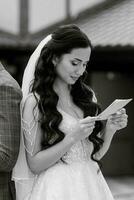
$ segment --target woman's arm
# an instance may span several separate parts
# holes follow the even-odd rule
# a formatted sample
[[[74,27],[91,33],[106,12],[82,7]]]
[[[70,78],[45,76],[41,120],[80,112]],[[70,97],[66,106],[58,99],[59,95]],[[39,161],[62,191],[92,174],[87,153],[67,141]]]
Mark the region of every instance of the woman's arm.
[[[33,173],[38,174],[45,170],[51,166],[55,163],[70,149],[74,142],[73,139],[67,136],[60,142],[57,144],[47,149],[43,150],[42,149],[41,147],[42,135],[43,134],[41,129],[40,124],[36,118],[35,120],[35,124],[34,126],[32,125],[33,128],[30,128],[30,135],[35,138],[34,146],[32,146],[30,140],[27,139],[27,137],[25,137],[25,142],[27,161],[30,168]],[[23,119],[30,127],[30,123],[28,122],[31,122],[33,118],[33,109],[35,108],[36,104],[37,103],[35,98],[34,95],[30,95],[32,96],[29,96],[25,103],[25,105],[23,111]],[[29,129],[27,132],[28,135],[29,131]]]
[[[102,146],[99,151],[95,154],[95,158],[98,160],[99,160],[105,155],[109,148],[114,135],[116,132],[116,131],[126,127],[127,125],[127,119],[128,117],[126,113],[126,111],[124,108],[122,109],[116,113],[110,116],[107,121],[105,127],[100,134],[102,139],[104,140],[104,142]]]
[[[31,144],[28,139],[27,141],[26,139],[25,144],[27,150],[26,152],[28,165],[33,173],[38,174],[42,172],[48,168],[53,165],[62,158],[62,157],[66,152],[70,150],[71,146],[78,141],[83,139],[87,137],[93,130],[95,122],[91,117],[87,117],[87,118],[81,120],[76,123],[76,125],[71,133],[72,134],[66,134],[63,140],[55,145],[51,147],[44,150],[43,151],[41,147],[42,135],[42,131],[39,123],[36,119],[37,131],[33,151],[31,148]],[[30,122],[33,117],[33,108],[35,107],[36,103],[34,96],[31,96],[26,102],[24,108],[23,114],[23,118],[25,122]],[[36,129],[36,125],[31,131],[30,135],[34,135]],[[33,152],[31,153],[28,152]]]
[[[100,134],[102,139],[103,139],[104,142],[103,143],[99,151],[97,152],[96,153],[94,157],[96,158],[94,159],[100,160],[107,152],[110,146],[114,135],[116,131],[108,130],[107,131],[107,127],[105,127],[101,132]]]
[[[71,141],[69,137],[65,137],[62,141],[51,147],[47,149],[43,150],[40,151],[31,156],[28,152],[27,154],[27,158],[29,166],[32,172],[36,174],[39,174],[56,163],[56,162],[60,160],[60,159],[71,147],[73,143],[73,141],[72,139]]]

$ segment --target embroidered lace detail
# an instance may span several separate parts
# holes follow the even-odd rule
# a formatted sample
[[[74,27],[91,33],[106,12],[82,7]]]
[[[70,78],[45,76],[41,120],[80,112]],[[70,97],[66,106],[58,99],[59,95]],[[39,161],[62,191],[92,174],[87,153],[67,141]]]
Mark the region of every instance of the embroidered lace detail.
[[[91,160],[90,156],[93,149],[93,145],[88,139],[84,139],[84,140],[78,142],[73,145],[70,149],[61,159],[67,163],[78,162]],[[59,128],[65,133],[68,134],[70,134],[73,130],[75,126],[79,119],[77,119],[73,117],[65,112],[61,110],[58,111],[62,112],[63,118],[62,122],[61,123]]]
[[[24,141],[24,145],[26,149],[26,151],[32,155],[33,153],[35,142],[37,132],[38,126],[38,122],[37,124],[38,118],[38,110],[37,105],[34,110],[34,115],[30,122],[25,121],[22,116],[22,128]],[[27,148],[26,142],[27,143],[28,143],[31,145],[27,145],[31,147]]]
[[[84,141],[80,141],[73,145],[69,151],[62,157],[62,161],[63,160],[68,163],[77,162],[85,161],[89,161],[91,159],[90,157],[92,149],[92,143],[88,142],[88,140],[82,140]]]

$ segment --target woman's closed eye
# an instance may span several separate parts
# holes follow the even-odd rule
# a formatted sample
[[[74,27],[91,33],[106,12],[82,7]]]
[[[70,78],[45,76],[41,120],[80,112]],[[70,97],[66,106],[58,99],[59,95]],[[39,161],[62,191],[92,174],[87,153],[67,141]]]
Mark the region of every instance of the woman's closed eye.
[[[82,64],[79,62],[73,61],[70,63],[74,66],[78,66]],[[83,64],[83,67],[86,68],[87,66],[87,62]]]
[[[75,61],[73,61],[71,63],[73,66],[77,66],[79,63]]]

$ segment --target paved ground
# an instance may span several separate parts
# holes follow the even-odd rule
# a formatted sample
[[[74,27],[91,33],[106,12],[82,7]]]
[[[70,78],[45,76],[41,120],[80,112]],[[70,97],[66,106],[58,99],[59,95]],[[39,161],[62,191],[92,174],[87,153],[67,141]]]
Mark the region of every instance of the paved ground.
[[[134,200],[134,177],[106,177],[107,182],[112,192],[115,199],[116,200]]]

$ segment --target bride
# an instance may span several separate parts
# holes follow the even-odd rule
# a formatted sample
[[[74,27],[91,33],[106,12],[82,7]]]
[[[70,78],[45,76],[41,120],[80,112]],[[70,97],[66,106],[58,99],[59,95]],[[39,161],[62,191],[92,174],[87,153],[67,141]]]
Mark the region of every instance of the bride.
[[[113,197],[103,176],[100,169],[100,160],[105,154],[109,148],[113,137],[116,131],[127,126],[127,116],[124,108],[118,112],[108,117],[103,127],[101,121],[96,121],[96,117],[100,111],[95,95],[92,89],[84,83],[84,79],[89,63],[92,48],[89,38],[75,25],[66,25],[58,28],[50,35],[45,38],[38,46],[32,55],[25,70],[24,74],[22,87],[23,97],[21,109],[22,113],[22,125],[20,149],[18,159],[13,171],[12,177],[15,182],[16,188],[16,196],[17,200],[113,200]]]

